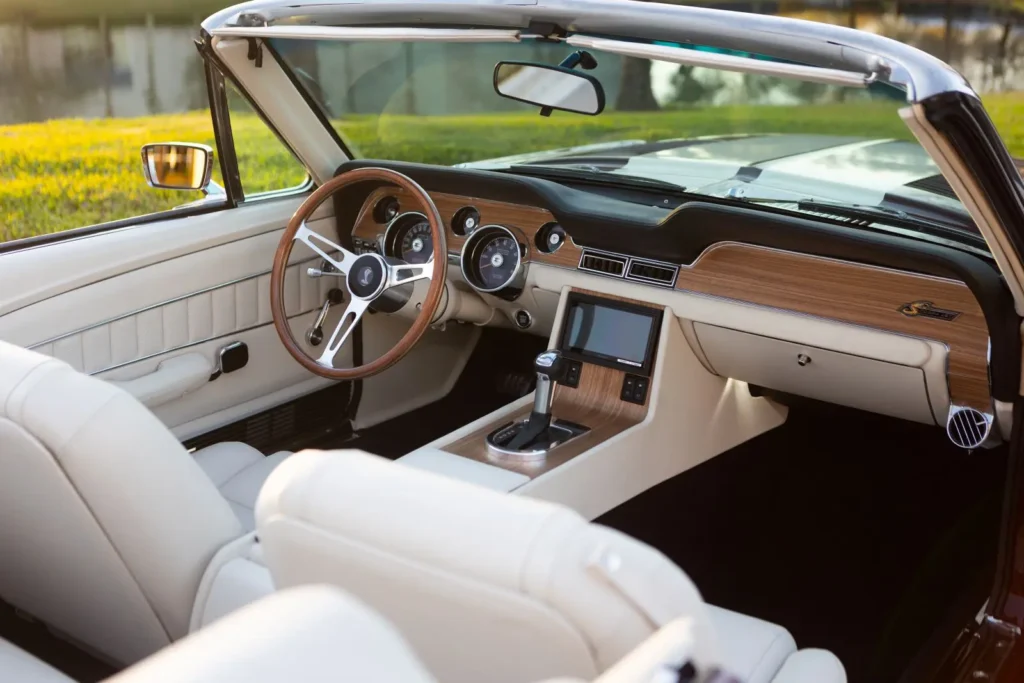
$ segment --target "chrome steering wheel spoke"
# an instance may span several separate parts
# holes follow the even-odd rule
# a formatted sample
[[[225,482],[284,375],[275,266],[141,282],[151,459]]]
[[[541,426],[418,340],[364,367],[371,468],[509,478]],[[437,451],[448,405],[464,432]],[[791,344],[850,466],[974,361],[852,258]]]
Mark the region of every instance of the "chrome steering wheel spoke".
[[[352,264],[358,256],[312,230],[303,222],[293,238],[294,241],[300,241],[334,267],[339,273],[347,275]]]
[[[322,353],[316,362],[320,366],[333,369],[333,363],[336,355],[343,346],[369,306],[369,301],[354,297],[346,308]]]
[[[431,261],[424,264],[408,264],[404,263],[396,264],[389,264],[387,268],[387,280],[385,289],[414,282],[419,280],[432,278],[434,270],[434,263]]]

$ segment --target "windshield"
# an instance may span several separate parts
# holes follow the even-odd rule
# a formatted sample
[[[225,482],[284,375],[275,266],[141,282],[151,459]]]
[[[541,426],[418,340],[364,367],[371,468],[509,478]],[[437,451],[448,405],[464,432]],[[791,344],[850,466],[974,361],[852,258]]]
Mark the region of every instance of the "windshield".
[[[559,111],[543,117],[538,106],[500,96],[494,88],[495,66],[500,61],[557,66],[575,50],[567,45],[534,41],[518,43],[361,42],[274,39],[271,44],[357,157],[545,174],[549,170],[561,177],[576,175],[623,183],[637,178],[692,194],[828,215],[830,205],[869,210],[883,207],[894,216],[927,218],[963,230],[973,230],[972,223],[932,160],[914,139],[896,111],[906,103],[903,92],[880,83],[864,89],[692,66],[588,50],[597,65],[585,71],[603,90],[605,109],[595,116]]]

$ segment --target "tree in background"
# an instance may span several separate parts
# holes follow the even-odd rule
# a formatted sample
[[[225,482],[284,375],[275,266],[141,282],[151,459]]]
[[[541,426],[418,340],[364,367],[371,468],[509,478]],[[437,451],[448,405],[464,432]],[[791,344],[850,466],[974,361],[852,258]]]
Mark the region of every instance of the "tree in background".
[[[647,111],[658,110],[659,106],[654,96],[651,81],[651,61],[643,58],[625,57],[622,62],[619,93],[614,107],[620,111]]]

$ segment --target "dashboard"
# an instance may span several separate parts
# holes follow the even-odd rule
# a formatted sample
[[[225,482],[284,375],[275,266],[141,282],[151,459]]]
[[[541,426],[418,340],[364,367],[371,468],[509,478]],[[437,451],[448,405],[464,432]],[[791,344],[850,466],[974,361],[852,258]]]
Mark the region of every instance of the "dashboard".
[[[799,328],[807,319],[842,323],[817,345],[819,382],[857,384],[856,376],[888,378],[899,375],[900,367],[863,366],[857,359],[887,359],[885,353],[843,342],[863,329],[888,333],[894,345],[905,339],[928,341],[942,367],[926,371],[927,362],[906,361],[922,371],[907,377],[914,387],[905,398],[920,405],[881,410],[901,417],[944,424],[950,407],[969,407],[991,415],[994,401],[1013,402],[1020,382],[1020,320],[995,264],[982,257],[956,248],[852,226],[706,201],[688,202],[672,210],[611,197],[593,188],[568,186],[561,182],[491,172],[388,162],[349,162],[338,171],[365,165],[383,165],[407,174],[428,190],[444,221],[451,266],[482,298],[507,311],[519,301],[530,312],[540,273],[555,268],[567,286],[591,286],[594,276],[632,285],[628,296],[651,303],[675,305],[681,296],[750,307],[749,320],[763,313],[786,314],[785,321]],[[395,187],[379,186],[335,200],[340,225],[353,225],[350,238],[355,250],[373,250],[411,262],[431,257],[430,231],[414,200]],[[805,394],[818,392],[814,385],[764,370],[787,355],[775,357],[777,340],[740,315],[724,326],[694,315],[687,320],[691,345],[709,370],[749,382],[764,379]]]

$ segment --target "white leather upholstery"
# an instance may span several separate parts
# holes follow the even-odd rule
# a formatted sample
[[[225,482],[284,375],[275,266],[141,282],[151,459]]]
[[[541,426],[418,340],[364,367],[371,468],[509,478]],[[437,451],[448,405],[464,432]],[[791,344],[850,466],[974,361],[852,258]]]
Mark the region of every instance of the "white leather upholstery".
[[[146,409],[120,388],[77,372],[63,362],[0,341],[0,513],[0,597],[65,634],[117,662],[131,663],[187,634],[198,585],[212,557],[222,546],[243,534],[243,527],[228,502],[170,432]]]
[[[786,629],[775,624],[725,609],[709,606],[716,631],[719,635],[723,659],[728,671],[746,683],[768,683],[773,681],[785,662],[797,649],[794,639]],[[824,682],[838,680],[826,677],[819,680]]]
[[[384,683],[435,683],[434,679],[412,653],[399,633],[381,617],[358,601],[334,588],[323,586],[309,586],[280,592],[244,608],[112,678],[106,683],[224,683],[228,682],[263,683],[333,683],[341,681]]]
[[[592,677],[618,660],[663,624],[680,615],[691,615],[701,652],[714,653],[710,621],[699,594],[687,577],[656,551],[614,531],[588,523],[570,509],[502,494],[351,450],[325,453],[307,451],[288,459],[270,477],[257,503],[257,526],[267,564],[279,588],[306,583],[334,582],[376,608],[402,631],[429,669],[445,683],[465,681],[521,682],[559,675]]]
[[[503,492],[509,492],[529,482],[530,478],[526,475],[465,458],[434,448],[421,448],[398,459],[399,464],[439,474]]]
[[[73,683],[72,679],[1,638],[0,639],[0,681],[7,683]]]
[[[305,452],[286,460],[268,479],[257,504],[257,526],[266,562],[278,587],[330,581],[356,594],[397,625],[435,676],[447,683],[482,680],[517,683],[555,676],[591,678],[608,668],[664,625],[683,616],[691,619],[697,664],[720,662],[753,683],[773,680],[796,646],[782,627],[705,605],[688,577],[659,552],[618,532],[588,522],[568,508],[499,492],[396,464],[358,451]],[[834,656],[821,676],[814,672],[817,683],[839,683],[846,680]]]
[[[205,472],[231,506],[246,532],[255,529],[254,510],[256,500],[261,487],[271,473],[290,453],[286,452],[279,452],[267,457],[252,447],[240,442],[223,442],[197,451],[193,454],[196,461]]]

